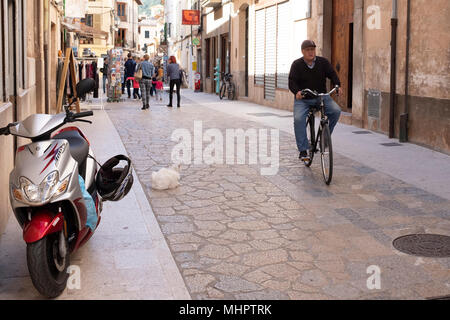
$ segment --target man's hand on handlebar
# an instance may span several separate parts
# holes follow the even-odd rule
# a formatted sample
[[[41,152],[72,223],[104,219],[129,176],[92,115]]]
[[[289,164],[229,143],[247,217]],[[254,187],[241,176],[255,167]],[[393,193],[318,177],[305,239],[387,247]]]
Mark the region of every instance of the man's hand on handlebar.
[[[295,97],[296,97],[297,100],[299,100],[303,99],[303,96],[302,91],[298,91]]]
[[[337,84],[336,86],[336,90],[335,93],[336,91],[336,96],[340,96],[340,88]]]

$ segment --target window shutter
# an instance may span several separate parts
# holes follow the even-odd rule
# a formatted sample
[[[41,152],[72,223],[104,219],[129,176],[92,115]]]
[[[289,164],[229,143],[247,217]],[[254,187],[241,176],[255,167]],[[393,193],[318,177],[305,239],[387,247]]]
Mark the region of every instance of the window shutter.
[[[264,85],[264,60],[265,38],[265,10],[263,9],[255,12],[255,59],[254,63],[255,63],[254,69],[255,73],[255,85]]]
[[[99,14],[94,14],[93,17],[93,28],[99,31],[101,31],[101,15]]]
[[[291,20],[291,14],[289,1],[278,5],[278,26],[277,35],[278,33],[277,42],[277,88],[281,88],[288,89],[288,78],[290,69],[289,52],[289,35],[291,30],[292,30],[290,22]]]
[[[276,63],[277,53],[277,47],[276,49],[277,42],[277,16],[276,14],[277,10],[277,6],[271,6],[266,9],[265,48],[265,66],[264,95],[266,100],[275,100],[275,78],[277,62]]]

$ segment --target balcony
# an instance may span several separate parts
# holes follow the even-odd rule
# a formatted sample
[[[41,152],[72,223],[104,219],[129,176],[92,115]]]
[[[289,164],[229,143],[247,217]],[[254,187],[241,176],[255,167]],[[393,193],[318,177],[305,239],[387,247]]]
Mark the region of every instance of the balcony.
[[[201,6],[204,7],[216,8],[221,6],[222,4],[222,0],[201,0]]]

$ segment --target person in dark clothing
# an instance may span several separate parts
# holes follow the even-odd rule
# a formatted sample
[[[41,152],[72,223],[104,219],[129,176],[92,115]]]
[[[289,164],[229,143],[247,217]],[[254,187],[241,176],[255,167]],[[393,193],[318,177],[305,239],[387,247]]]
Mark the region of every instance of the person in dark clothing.
[[[132,54],[130,53],[129,52],[127,56],[128,58],[124,65],[125,69],[124,83],[122,87],[122,94],[124,94],[125,87],[125,83],[126,84],[128,96],[129,100],[131,97],[131,80],[125,80],[130,77],[134,77],[134,73],[136,68],[136,63],[132,58]]]
[[[180,96],[180,88],[181,84],[180,69],[179,65],[176,61],[176,59],[174,56],[170,56],[169,60],[169,64],[167,67],[167,75],[170,80],[169,87],[169,103],[166,107],[172,107],[173,90],[176,85],[177,101],[177,108],[181,107],[180,102],[181,97]]]
[[[334,86],[340,86],[340,81],[330,62],[325,57],[316,56],[316,46],[314,42],[310,40],[305,40],[301,46],[303,57],[296,60],[292,63],[289,75],[289,89],[294,95],[294,128],[297,146],[300,153],[299,158],[304,161],[308,161],[310,157],[307,152],[310,148],[306,130],[306,118],[310,107],[317,105],[318,98],[302,95],[301,91],[307,88],[320,93],[326,93],[326,78],[329,78]],[[337,103],[329,96],[324,96],[325,113],[329,120],[330,133],[332,133],[334,128],[340,117],[341,110]]]
[[[106,84],[108,69],[108,58],[104,58],[104,63],[103,68],[100,69],[100,70],[102,73],[103,77],[102,78],[103,92],[105,95],[106,91]]]
[[[152,97],[154,93],[156,98],[156,83],[158,74],[157,69],[158,68],[155,68],[154,73],[152,77],[152,82],[151,95]]]

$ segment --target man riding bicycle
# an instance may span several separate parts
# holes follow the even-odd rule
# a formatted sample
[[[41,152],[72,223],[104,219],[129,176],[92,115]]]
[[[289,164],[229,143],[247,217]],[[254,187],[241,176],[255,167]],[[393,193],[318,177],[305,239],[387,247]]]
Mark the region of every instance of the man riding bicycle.
[[[301,46],[303,57],[296,60],[292,63],[289,76],[289,89],[295,95],[294,104],[294,128],[297,146],[300,153],[299,158],[303,161],[309,161],[310,157],[307,152],[310,148],[306,132],[306,118],[310,108],[317,105],[318,99],[307,94],[303,97],[302,90],[307,88],[320,93],[326,93],[326,78],[331,79],[333,86],[340,86],[340,81],[330,62],[325,57],[316,56],[316,46],[313,40],[304,40]],[[324,96],[325,113],[329,120],[330,133],[332,133],[334,128],[340,117],[341,109],[333,99],[329,96]]]

